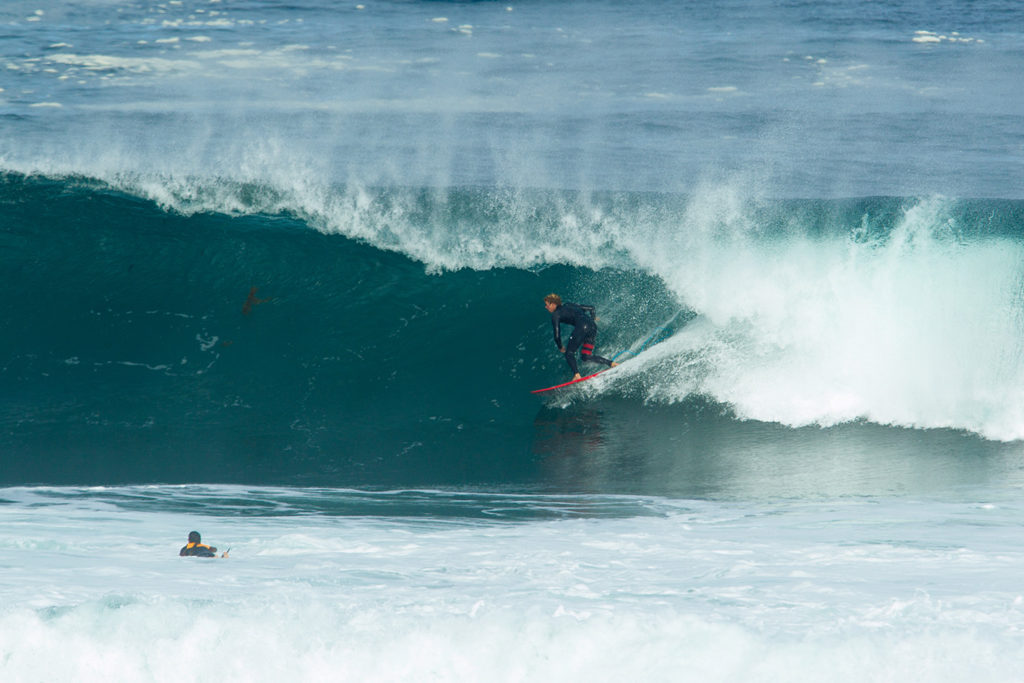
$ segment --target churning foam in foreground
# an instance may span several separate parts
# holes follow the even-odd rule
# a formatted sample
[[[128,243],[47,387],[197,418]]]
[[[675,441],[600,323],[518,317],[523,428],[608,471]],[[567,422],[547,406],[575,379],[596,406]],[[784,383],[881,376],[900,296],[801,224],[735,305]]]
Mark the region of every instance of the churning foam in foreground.
[[[419,492],[427,500],[421,516],[412,516],[402,492],[381,493],[367,517],[314,513],[366,495],[324,488],[305,491],[229,488],[126,487],[107,489],[6,489],[0,517],[11,533],[0,541],[0,560],[7,568],[0,580],[0,676],[7,680],[276,680],[630,680],[817,680],[827,671],[830,680],[1014,680],[1022,659],[1018,636],[1024,614],[1019,588],[1020,550],[1004,544],[1021,514],[1015,498],[995,504],[871,500],[757,506],[628,497],[476,496],[468,505],[457,494]],[[189,528],[200,528],[206,542],[232,546],[230,559],[205,561],[176,556]],[[488,515],[440,517],[430,513],[473,504]],[[626,506],[648,512],[618,516]],[[250,500],[249,515],[236,514]]]
[[[3,665],[9,680],[158,681],[186,678],[198,681],[276,681],[284,679],[315,681],[454,681],[677,680],[736,681],[816,680],[827,670],[832,681],[897,680],[964,681],[984,671],[1000,681],[1011,681],[1018,662],[1009,642],[998,643],[967,628],[948,628],[926,633],[892,635],[885,608],[879,610],[874,633],[820,637],[778,639],[733,625],[657,609],[648,614],[614,612],[541,614],[529,610],[464,608],[459,615],[429,604],[409,605],[397,612],[368,609],[356,612],[312,600],[278,596],[281,604],[237,607],[214,603],[186,605],[166,599],[140,604],[86,604],[49,618],[21,610],[0,617],[0,630],[8,634]],[[931,609],[926,598],[890,606],[891,614]]]

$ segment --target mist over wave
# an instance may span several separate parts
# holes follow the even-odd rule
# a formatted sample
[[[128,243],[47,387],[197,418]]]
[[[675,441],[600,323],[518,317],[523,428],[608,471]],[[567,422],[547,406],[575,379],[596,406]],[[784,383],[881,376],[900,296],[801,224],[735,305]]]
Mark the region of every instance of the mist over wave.
[[[650,383],[646,397],[675,400],[700,392],[734,408],[739,416],[792,424],[831,424],[861,418],[885,424],[966,429],[1000,440],[1024,437],[1022,381],[1022,255],[1019,205],[985,205],[939,198],[897,201],[865,200],[847,213],[825,208],[825,218],[810,218],[800,209],[769,221],[731,192],[709,191],[692,202],[674,228],[663,229],[649,240],[657,249],[634,248],[634,255],[684,304],[702,318],[651,354],[662,358],[654,375],[671,376],[674,381]]]
[[[580,405],[613,397],[642,404],[690,405],[695,399],[721,405],[738,418],[798,427],[864,420],[900,427],[961,429],[995,441],[1023,439],[1020,203],[1016,201],[891,198],[836,200],[775,200],[745,193],[742,183],[707,184],[690,195],[469,188],[338,187],[297,188],[196,178],[122,177],[116,181],[6,174],[3,185],[5,272],[15,274],[10,309],[18,334],[5,337],[5,374],[14,389],[5,401],[6,446],[29,453],[45,446],[55,460],[24,467],[24,476],[60,477],[57,455],[106,453],[67,475],[117,476],[119,481],[291,477],[311,465],[316,476],[430,483],[529,476],[530,422],[538,407],[527,391],[563,377],[564,361],[554,351],[540,297],[552,290],[597,306],[601,320],[599,346],[609,354],[644,350],[617,372],[555,403]],[[108,452],[112,438],[130,451],[192,452],[179,469]]]
[[[775,680],[782,679],[1017,680],[1024,613],[1019,546],[1023,460],[1024,141],[1020,2],[993,0],[966,3],[744,2],[435,2],[9,0],[0,4],[0,309],[0,677],[29,680],[266,679],[483,680]],[[540,298],[551,291],[598,308],[597,353],[625,362],[613,371],[541,400],[529,391],[569,379]],[[212,560],[177,556],[190,529],[231,557]]]

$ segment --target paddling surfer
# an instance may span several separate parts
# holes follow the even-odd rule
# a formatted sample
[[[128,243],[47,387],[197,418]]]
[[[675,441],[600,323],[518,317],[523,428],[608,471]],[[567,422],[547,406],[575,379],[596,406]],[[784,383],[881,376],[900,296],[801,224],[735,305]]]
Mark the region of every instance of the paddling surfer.
[[[544,299],[545,307],[551,315],[555,344],[565,356],[566,360],[574,374],[573,381],[581,379],[576,360],[576,351],[580,350],[582,362],[595,362],[614,367],[619,365],[615,362],[593,354],[597,331],[594,314],[595,310],[593,306],[584,305],[567,302],[563,303],[560,296],[556,294],[549,294]],[[573,326],[574,330],[563,348],[560,331],[560,324],[567,324]]]
[[[201,534],[197,531],[191,531],[188,535],[188,541],[186,546],[182,547],[179,553],[180,556],[187,556],[211,558],[216,557],[217,548],[201,543]],[[221,556],[223,559],[229,557],[227,550]]]

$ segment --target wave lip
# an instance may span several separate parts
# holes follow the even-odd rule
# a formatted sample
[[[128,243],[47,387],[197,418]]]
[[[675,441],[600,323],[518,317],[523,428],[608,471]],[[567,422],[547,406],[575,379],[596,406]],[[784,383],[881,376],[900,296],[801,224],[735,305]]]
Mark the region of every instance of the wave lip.
[[[801,426],[812,424],[827,426],[857,420],[919,428],[954,428],[1005,441],[1024,439],[1024,360],[1024,268],[1020,207],[1015,203],[962,202],[943,198],[862,200],[842,212],[839,205],[759,205],[729,191],[714,190],[692,198],[676,222],[658,228],[649,248],[638,238],[630,246],[631,257],[664,281],[668,290],[698,317],[655,351],[645,354],[628,374],[647,374],[645,395],[652,400],[681,401],[697,393],[731,407],[738,417]]]
[[[999,442],[1024,439],[1022,383],[1021,204],[1013,201],[894,198],[775,200],[748,196],[737,186],[707,184],[691,195],[471,188],[342,187],[131,175],[103,179],[6,175],[0,189],[5,216],[3,269],[12,275],[12,315],[23,335],[4,339],[5,374],[13,383],[2,413],[11,453],[50,450],[53,462],[39,464],[42,480],[59,475],[58,459],[76,451],[102,452],[114,442],[155,453],[176,453],[188,433],[201,438],[185,468],[141,462],[83,469],[87,481],[188,480],[187,466],[205,480],[266,482],[298,475],[310,458],[317,473],[338,484],[365,475],[382,485],[441,485],[470,470],[490,480],[536,477],[530,462],[508,467],[536,438],[529,425],[539,406],[528,391],[564,377],[564,361],[553,349],[540,298],[550,290],[599,307],[602,356],[652,343],[611,377],[568,401],[580,405],[622,398],[642,404],[684,404],[696,397],[727,408],[736,418],[797,427],[862,421],[920,429],[962,429]],[[494,344],[480,344],[481,321],[500,319],[509,336]],[[677,425],[662,420],[660,429],[685,431],[690,412],[680,411]],[[478,455],[496,448],[510,457],[485,463]]]

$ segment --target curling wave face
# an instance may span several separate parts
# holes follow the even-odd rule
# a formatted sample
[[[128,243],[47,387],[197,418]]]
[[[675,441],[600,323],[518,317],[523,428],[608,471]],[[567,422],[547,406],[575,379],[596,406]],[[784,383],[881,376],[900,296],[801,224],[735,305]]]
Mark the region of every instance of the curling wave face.
[[[721,406],[736,418],[796,427],[862,421],[922,429],[951,428],[1002,441],[1024,438],[1021,338],[1021,202],[890,198],[772,201],[748,196],[730,185],[701,186],[693,195],[473,189],[321,187],[315,192],[223,180],[124,177],[104,180],[7,174],[2,182],[4,271],[12,274],[8,300],[15,333],[5,336],[4,440],[9,453],[48,454],[8,468],[10,481],[268,481],[429,483],[534,478],[536,402],[527,392],[565,374],[564,362],[554,351],[540,297],[553,290],[598,306],[602,330],[598,345],[609,354],[653,346],[590,390],[555,400],[563,405],[616,399],[630,405],[691,405],[695,400]],[[673,431],[672,421],[659,419],[659,430]]]

